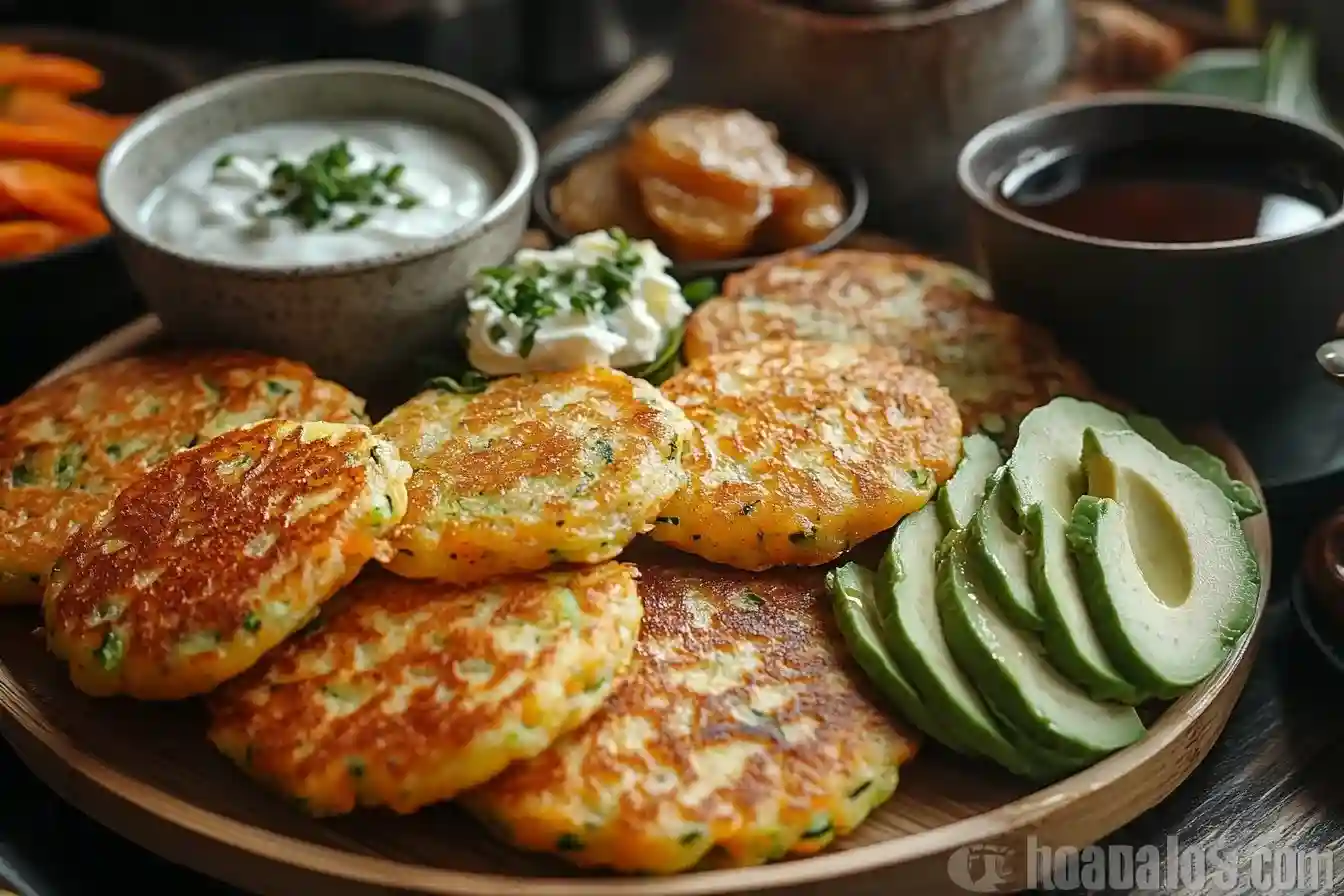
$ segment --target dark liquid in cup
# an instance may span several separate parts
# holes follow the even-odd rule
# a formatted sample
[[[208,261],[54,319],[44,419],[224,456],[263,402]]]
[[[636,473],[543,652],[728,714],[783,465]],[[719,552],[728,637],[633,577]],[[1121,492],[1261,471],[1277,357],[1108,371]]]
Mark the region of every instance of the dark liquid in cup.
[[[1308,163],[1255,148],[1222,156],[1211,156],[1205,148],[1177,145],[1145,144],[1095,153],[1060,150],[1044,152],[1007,175],[999,186],[1002,200],[1015,211],[1044,224],[1075,233],[1114,240],[1155,243],[1198,243],[1286,236],[1311,229],[1340,208],[1341,198]]]

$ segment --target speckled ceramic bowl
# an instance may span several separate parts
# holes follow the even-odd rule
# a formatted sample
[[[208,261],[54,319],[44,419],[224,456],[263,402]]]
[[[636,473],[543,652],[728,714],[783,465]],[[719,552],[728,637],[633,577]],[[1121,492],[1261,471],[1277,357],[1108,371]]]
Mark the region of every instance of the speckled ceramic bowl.
[[[99,175],[103,201],[130,276],[175,341],[257,349],[304,361],[326,376],[367,392],[399,378],[415,357],[441,352],[452,336],[454,309],[473,271],[505,260],[517,245],[527,223],[529,192],[538,172],[536,142],[522,120],[501,100],[460,80],[422,68],[366,61],[326,61],[263,68],[222,79],[182,94],[148,111],[108,152]],[[139,213],[148,196],[209,144],[240,131],[288,120],[397,119],[452,131],[475,139],[492,156],[504,177],[497,198],[481,218],[443,238],[412,249],[367,260],[277,268],[200,259],[163,244],[146,232]]]

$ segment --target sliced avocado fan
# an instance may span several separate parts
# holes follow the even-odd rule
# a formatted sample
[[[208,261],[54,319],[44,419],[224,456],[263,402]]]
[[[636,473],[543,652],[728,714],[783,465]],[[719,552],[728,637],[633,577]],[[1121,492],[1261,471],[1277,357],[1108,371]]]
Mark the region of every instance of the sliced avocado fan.
[[[1126,418],[1100,405],[1062,396],[1029,413],[1022,423],[1018,442],[1006,466],[1004,483],[1026,546],[1028,586],[1042,621],[1040,637],[1050,660],[1061,672],[1095,699],[1137,704],[1148,696],[1115,666],[1090,616],[1065,534],[1077,499],[1087,485],[1080,466],[1083,434],[1088,428],[1128,430]],[[997,597],[999,582],[992,577],[987,582],[991,596]]]
[[[925,731],[954,750],[987,758],[1015,773],[1040,781],[1057,779],[1075,767],[1027,744],[1011,741],[985,705],[973,683],[957,665],[943,635],[936,604],[937,562],[945,532],[935,505],[928,505],[901,521],[878,570],[876,598],[887,652],[919,693],[933,727]],[[976,434],[965,440],[961,465],[943,489],[956,497],[944,503],[950,519],[968,519],[972,508],[983,499],[985,476],[997,467],[1002,457],[989,438]],[[986,444],[969,444],[981,440]]]
[[[1217,486],[1231,503],[1241,519],[1256,516],[1264,510],[1255,492],[1248,485],[1232,478],[1224,462],[1219,458],[1199,447],[1183,443],[1158,419],[1139,414],[1130,414],[1127,419],[1132,429],[1174,460],[1185,465]]]
[[[832,599],[838,626],[855,661],[880,692],[917,728],[941,740],[937,734],[938,728],[919,695],[887,653],[880,634],[880,624],[874,599],[874,581],[872,571],[852,562],[828,572],[826,580]]]
[[[1133,707],[1094,700],[1059,673],[1042,655],[1043,651],[1035,636],[1010,626],[986,595],[966,555],[965,538],[951,535],[940,567],[937,607],[947,641],[959,667],[971,674],[986,702],[1018,732],[1056,756],[1075,759],[1080,765],[1095,761],[1140,739],[1145,730]]]
[[[1252,622],[1261,582],[1260,567],[1241,527],[1237,511],[1218,485],[1168,456],[1136,432],[1107,432],[1088,429],[1084,436],[1082,457],[1089,493],[1078,500],[1067,536],[1078,564],[1081,584],[1096,628],[1113,660],[1128,680],[1159,696],[1174,697],[1213,673]]]

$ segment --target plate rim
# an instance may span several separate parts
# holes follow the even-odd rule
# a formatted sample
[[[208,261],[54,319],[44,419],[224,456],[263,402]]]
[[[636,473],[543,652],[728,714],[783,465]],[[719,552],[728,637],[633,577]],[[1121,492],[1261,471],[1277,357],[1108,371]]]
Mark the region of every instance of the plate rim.
[[[935,828],[843,850],[757,867],[701,871],[671,877],[527,876],[460,871],[348,851],[282,834],[222,815],[140,781],[84,752],[62,731],[45,722],[40,706],[0,657],[0,696],[8,690],[29,706],[26,713],[0,712],[0,730],[32,772],[75,807],[151,851],[215,877],[214,863],[185,844],[177,848],[139,838],[116,823],[113,810],[83,805],[73,796],[83,785],[153,820],[275,868],[297,869],[343,884],[449,896],[517,896],[520,886],[531,896],[707,896],[724,893],[760,893],[887,871],[952,853],[964,847],[999,841],[1029,832],[1073,802],[1125,784],[1182,739],[1196,739],[1198,724],[1220,699],[1229,704],[1217,728],[1177,776],[1142,787],[1143,797],[1104,822],[1112,832],[1165,799],[1203,760],[1216,740],[1244,686],[1259,645],[1272,571],[1272,534],[1267,510],[1245,522],[1261,565],[1261,584],[1252,625],[1236,649],[1208,680],[1170,705],[1143,739],[1077,774],[990,811]],[[130,353],[154,340],[163,329],[155,315],[145,315],[76,353],[41,379],[43,383],[81,368]],[[1191,433],[1222,457],[1265,501],[1259,481],[1238,446],[1219,427],[1209,425]]]

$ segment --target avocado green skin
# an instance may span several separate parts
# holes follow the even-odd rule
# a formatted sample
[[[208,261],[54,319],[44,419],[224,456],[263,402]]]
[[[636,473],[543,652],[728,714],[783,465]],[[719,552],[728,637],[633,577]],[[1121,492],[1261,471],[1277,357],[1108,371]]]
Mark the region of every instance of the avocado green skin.
[[[977,719],[965,712],[941,677],[948,671],[935,668],[904,623],[900,614],[894,612],[883,618],[883,633],[888,652],[922,697],[930,717],[935,718],[947,740],[931,734],[959,752],[987,758],[1014,773],[1036,780],[1048,780],[1052,771],[1034,766],[1009,743],[987,714]],[[894,541],[884,558],[878,574],[879,592],[890,592],[900,581],[892,572],[900,568]],[[960,675],[954,666],[952,673]],[[889,602],[894,609],[894,599]]]
[[[1006,469],[1002,466],[991,475],[985,498],[966,531],[967,546],[969,554],[997,607],[1014,626],[1029,631],[1041,631],[1045,625],[1027,570],[1028,564],[1027,547],[1020,534],[1012,531],[1003,519],[1005,511],[1011,513],[1003,492]],[[1017,552],[1012,562],[1000,554],[1007,551]]]
[[[1255,493],[1248,485],[1232,478],[1224,461],[1199,447],[1183,443],[1159,419],[1139,414],[1130,414],[1127,419],[1133,429],[1169,457],[1184,465],[1219,487],[1232,505],[1241,520],[1263,513],[1263,507]]]
[[[1021,731],[998,711],[992,703],[986,703],[988,710],[1007,740],[1036,768],[1040,770],[1040,777],[1036,780],[1041,783],[1051,783],[1075,773],[1094,763],[1091,758],[1061,754],[1040,745]]]
[[[1031,508],[1023,522],[1029,548],[1029,570],[1031,585],[1045,623],[1041,635],[1049,658],[1056,668],[1095,699],[1137,705],[1150,696],[1122,677],[1118,669],[1100,668],[1086,657],[1069,634],[1059,596],[1051,585],[1047,569],[1049,558],[1045,544],[1046,513],[1052,513],[1039,504]],[[1077,575],[1077,567],[1071,556],[1067,542],[1067,521],[1054,520],[1051,524],[1066,530],[1060,538],[1059,550],[1065,554],[1064,561]],[[1107,650],[1106,659],[1111,660]]]
[[[1039,711],[1021,685],[995,654],[980,638],[970,614],[971,595],[978,584],[970,580],[971,568],[965,555],[965,546],[954,543],[943,558],[937,594],[939,613],[948,642],[960,667],[972,678],[986,702],[1018,731],[1049,753],[1085,764],[1100,760],[1114,751],[1079,742],[1049,725],[1041,723]],[[1131,743],[1143,736],[1144,728],[1136,713],[1128,708],[1133,721],[1125,743]]]
[[[868,572],[852,562],[827,573],[826,583],[832,598],[837,624],[855,661],[881,693],[894,704],[898,711],[915,727],[941,741],[938,730],[921,698],[888,654],[868,619],[865,602],[871,598],[866,594],[872,582],[865,582]]]
[[[1213,669],[1201,676],[1187,681],[1173,681],[1152,667],[1125,633],[1115,603],[1108,598],[1110,586],[1106,565],[1099,557],[1100,532],[1110,517],[1122,510],[1112,499],[1083,495],[1075,506],[1068,534],[1068,538],[1076,560],[1085,599],[1112,661],[1127,679],[1136,682],[1141,689],[1161,699],[1174,699],[1204,679]],[[1225,656],[1249,627],[1254,618],[1260,583],[1260,568],[1253,552],[1247,550],[1240,591],[1236,596],[1234,612],[1219,630]]]
[[[968,526],[976,509],[983,501],[989,478],[1003,461],[1003,455],[995,441],[982,433],[977,433],[962,439],[962,457],[951,479],[940,488],[934,500],[939,521],[947,532]]]

